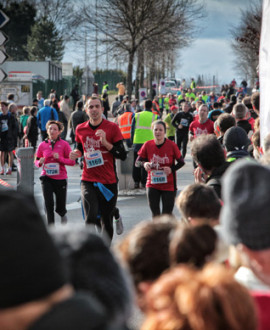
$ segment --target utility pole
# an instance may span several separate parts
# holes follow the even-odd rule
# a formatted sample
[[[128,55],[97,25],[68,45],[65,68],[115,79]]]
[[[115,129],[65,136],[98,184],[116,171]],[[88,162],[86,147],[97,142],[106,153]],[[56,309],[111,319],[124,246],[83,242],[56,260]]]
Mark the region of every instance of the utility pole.
[[[88,70],[87,55],[87,37],[86,28],[85,30],[85,56],[84,54],[85,58],[85,74],[86,78],[85,81],[86,93],[86,97],[88,94]]]
[[[96,68],[96,72],[98,69],[98,34],[97,25],[95,28],[95,56]],[[95,11],[96,17],[98,17],[97,14],[98,16],[97,0],[95,0]]]
[[[108,71],[108,64],[109,60],[108,53],[108,37],[106,33],[106,68]],[[107,16],[106,19],[106,30],[107,32],[108,25]]]

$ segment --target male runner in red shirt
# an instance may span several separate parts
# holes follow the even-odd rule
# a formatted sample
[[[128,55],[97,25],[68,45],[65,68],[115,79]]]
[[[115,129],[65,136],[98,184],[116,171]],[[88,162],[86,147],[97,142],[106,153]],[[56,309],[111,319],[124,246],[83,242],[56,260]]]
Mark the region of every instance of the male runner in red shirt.
[[[81,185],[81,192],[83,208],[86,220],[86,224],[94,224],[100,227],[101,225],[98,216],[100,215],[106,231],[112,240],[113,233],[112,213],[116,205],[118,192],[117,185],[118,180],[115,167],[115,157],[123,160],[126,158],[126,154],[123,143],[123,137],[119,128],[116,124],[107,120],[102,117],[103,111],[101,100],[96,97],[91,97],[86,104],[86,110],[90,120],[77,126],[75,137],[77,144],[77,148],[70,153],[70,158],[75,159],[84,155],[84,164]],[[100,189],[100,183],[112,192],[113,196],[108,200],[102,192],[102,185]]]

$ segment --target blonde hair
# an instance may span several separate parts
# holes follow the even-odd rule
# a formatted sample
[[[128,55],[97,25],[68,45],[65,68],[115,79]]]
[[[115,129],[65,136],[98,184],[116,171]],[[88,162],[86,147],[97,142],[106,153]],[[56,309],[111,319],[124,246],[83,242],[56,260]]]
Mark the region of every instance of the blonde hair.
[[[22,110],[23,115],[28,115],[30,112],[30,107],[24,106]]]

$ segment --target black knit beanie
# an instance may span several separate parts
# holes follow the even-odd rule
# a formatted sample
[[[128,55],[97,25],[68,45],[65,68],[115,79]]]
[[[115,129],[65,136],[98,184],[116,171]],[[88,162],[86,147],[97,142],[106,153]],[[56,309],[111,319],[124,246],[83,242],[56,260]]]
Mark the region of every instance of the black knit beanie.
[[[227,151],[246,150],[247,150],[249,143],[250,145],[250,141],[248,138],[246,131],[240,127],[235,126],[237,127],[232,127],[228,129],[224,135],[223,139],[223,143],[226,148]]]
[[[35,202],[33,198],[14,191],[6,191],[0,190],[0,309],[12,307],[45,297],[61,287],[66,283],[66,277],[60,256],[50,236],[40,215]]]

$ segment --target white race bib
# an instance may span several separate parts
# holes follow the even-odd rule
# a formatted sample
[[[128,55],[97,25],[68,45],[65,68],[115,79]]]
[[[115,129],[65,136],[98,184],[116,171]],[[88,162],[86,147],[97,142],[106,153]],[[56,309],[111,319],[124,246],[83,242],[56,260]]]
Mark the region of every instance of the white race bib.
[[[188,120],[184,118],[182,118],[180,124],[183,126],[187,127],[188,125]]]
[[[104,165],[104,162],[102,154],[100,150],[96,150],[84,154],[85,162],[86,162],[86,166],[88,169]]]
[[[60,170],[59,163],[46,163],[48,164],[44,164],[44,169],[47,175],[54,176],[54,175],[58,175],[60,174]]]
[[[8,120],[2,120],[2,124],[1,131],[4,132],[8,131]]]
[[[158,184],[167,183],[167,176],[163,170],[153,170],[155,171],[151,171],[151,184]]]

